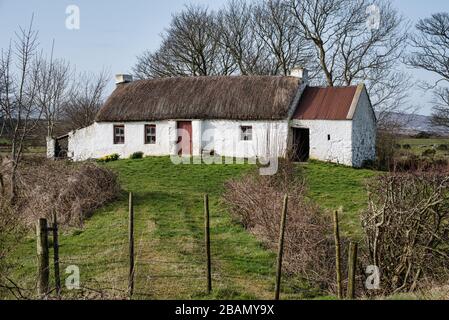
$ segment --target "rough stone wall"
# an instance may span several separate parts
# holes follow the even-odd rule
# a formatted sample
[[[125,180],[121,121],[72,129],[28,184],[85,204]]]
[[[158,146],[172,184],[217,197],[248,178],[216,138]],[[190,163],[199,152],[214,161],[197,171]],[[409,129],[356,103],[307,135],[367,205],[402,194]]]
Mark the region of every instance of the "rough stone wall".
[[[360,167],[368,160],[374,160],[376,156],[376,138],[377,130],[376,121],[367,92],[363,89],[353,118],[352,133],[352,143],[353,157],[352,162],[354,167]]]

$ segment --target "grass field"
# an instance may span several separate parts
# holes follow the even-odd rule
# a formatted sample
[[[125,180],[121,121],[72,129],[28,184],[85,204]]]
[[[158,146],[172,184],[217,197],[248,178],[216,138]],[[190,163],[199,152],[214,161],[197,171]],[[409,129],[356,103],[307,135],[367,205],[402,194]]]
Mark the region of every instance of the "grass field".
[[[271,299],[273,295],[276,256],[231,219],[220,200],[226,180],[244,174],[254,168],[249,165],[173,165],[167,157],[136,160],[122,160],[106,165],[118,172],[124,193],[116,202],[100,210],[87,220],[82,230],[66,230],[60,238],[60,250],[62,270],[72,264],[80,267],[82,287],[98,289],[85,291],[91,299],[101,297],[97,291],[105,292],[108,298],[123,298],[127,287],[127,192],[133,192],[135,196],[136,232],[136,299]],[[310,196],[322,206],[331,210],[339,209],[343,210],[343,232],[356,237],[360,234],[358,212],[365,206],[366,198],[363,182],[376,173],[365,170],[358,170],[330,164],[312,162],[304,166],[308,181]],[[30,235],[19,247],[9,262],[14,268],[13,278],[30,291],[34,292],[36,262],[34,236]],[[210,193],[211,207],[211,241],[212,245],[213,293],[208,296],[205,292],[205,265],[203,239],[203,193]],[[284,279],[283,299],[324,298],[297,279]]]
[[[430,149],[434,149],[437,151],[436,156],[444,157],[445,158],[449,158],[449,150],[439,150],[438,149],[439,146],[444,145],[448,146],[449,149],[449,139],[445,138],[418,139],[416,138],[407,138],[399,140],[399,144],[403,147],[405,145],[410,145],[411,148],[410,151],[417,155],[421,155],[426,150]]]

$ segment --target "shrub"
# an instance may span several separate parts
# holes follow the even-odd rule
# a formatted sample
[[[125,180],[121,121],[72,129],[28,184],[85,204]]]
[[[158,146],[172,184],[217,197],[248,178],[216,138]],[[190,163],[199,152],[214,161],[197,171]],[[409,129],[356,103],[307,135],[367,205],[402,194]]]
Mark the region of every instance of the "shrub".
[[[411,150],[411,145],[409,144],[405,144],[401,147],[406,150]]]
[[[115,161],[119,160],[120,157],[119,154],[111,154],[98,159],[97,161],[101,163],[106,163]]]
[[[144,155],[144,153],[142,152],[137,152],[133,153],[130,157],[130,159],[142,159]]]
[[[399,150],[399,148],[400,150],[402,146],[400,144],[396,144],[395,143],[394,148]]]
[[[283,164],[277,176],[260,176],[256,172],[237,179],[226,182],[226,190],[223,197],[226,204],[232,214],[243,226],[273,249],[277,248],[280,220],[280,214],[283,204],[283,197],[285,193],[289,193],[288,216],[288,222],[286,226],[285,243],[285,272],[296,275],[321,290],[334,291],[335,253],[332,232],[332,223],[330,215],[323,212],[306,197],[307,192],[303,178],[293,171],[294,169],[287,164]]]
[[[381,271],[380,277],[381,288],[376,294],[387,295],[402,292],[408,292],[417,289],[424,279],[438,283],[446,282],[449,269],[448,253],[449,229],[449,178],[447,174],[436,172],[413,174],[393,173],[379,176],[370,182],[368,186],[369,196],[369,207],[362,215],[362,224],[364,231],[367,250],[364,264],[377,266]]]
[[[85,218],[90,216],[95,210],[112,201],[119,195],[120,191],[117,175],[110,170],[92,163],[80,164],[73,164],[62,162],[43,161],[40,165],[27,165],[21,169],[20,180],[20,209],[26,225],[33,226],[37,218],[44,216],[51,219],[53,212],[56,212],[60,224],[75,227],[82,227]]]
[[[426,149],[422,154],[423,157],[434,157],[436,154],[436,150],[434,149]]]
[[[442,144],[438,146],[437,149],[437,150],[442,151],[447,151],[449,150],[449,146],[446,144]]]
[[[422,132],[418,133],[415,137],[415,138],[420,139],[429,139],[433,136],[430,133],[426,132]]]

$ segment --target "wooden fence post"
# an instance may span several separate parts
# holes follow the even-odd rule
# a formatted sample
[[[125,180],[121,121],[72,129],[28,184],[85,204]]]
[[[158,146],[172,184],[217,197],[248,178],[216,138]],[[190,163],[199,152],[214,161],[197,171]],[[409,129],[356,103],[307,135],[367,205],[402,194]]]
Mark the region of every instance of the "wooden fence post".
[[[280,298],[281,281],[282,275],[283,250],[284,245],[285,231],[286,221],[287,217],[288,197],[287,193],[284,198],[283,207],[281,218],[280,231],[278,247],[277,268],[276,276],[275,295],[275,300],[279,300]]]
[[[37,288],[38,294],[40,298],[44,298],[48,294],[49,288],[49,261],[48,238],[48,231],[47,220],[42,218],[43,219],[39,219],[36,225],[37,239],[37,245],[38,267],[38,283]]]
[[[355,294],[356,268],[357,256],[358,244],[354,242],[351,242],[349,247],[348,268],[348,279],[347,298],[350,299],[355,299]]]
[[[57,216],[55,212],[53,215],[53,219],[52,230],[53,236],[54,264],[54,268],[55,282],[56,292],[59,298],[61,291],[60,269],[59,266],[59,246],[58,227]]]
[[[207,290],[207,294],[210,294],[212,290],[212,286],[211,265],[211,259],[210,238],[210,222],[209,201],[209,197],[206,193],[206,195],[204,195],[204,208],[205,230],[205,239],[206,257],[207,279],[207,284],[206,282]]]
[[[341,270],[341,254],[340,241],[339,226],[338,212],[336,210],[334,213],[334,236],[335,240],[336,262],[336,275],[337,289],[337,293],[338,299],[342,299],[342,288],[341,277],[342,279]]]
[[[130,298],[132,298],[133,293],[134,289],[134,272],[135,268],[134,257],[134,208],[133,195],[130,191],[129,196],[129,268],[128,289],[128,293]]]

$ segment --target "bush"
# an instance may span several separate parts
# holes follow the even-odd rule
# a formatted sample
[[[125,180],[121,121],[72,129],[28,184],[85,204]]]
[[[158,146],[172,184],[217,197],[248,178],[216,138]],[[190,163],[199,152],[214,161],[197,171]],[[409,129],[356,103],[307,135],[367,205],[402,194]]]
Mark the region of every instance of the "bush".
[[[434,157],[436,154],[436,150],[434,149],[426,149],[422,154],[423,157]]]
[[[399,150],[399,148],[400,150],[402,146],[400,144],[396,144],[395,143],[394,148]]]
[[[38,165],[28,165],[21,168],[20,181],[20,193],[19,198],[20,210],[26,224],[33,227],[37,218],[45,216],[50,220],[54,211],[57,213],[58,220],[62,226],[82,227],[85,218],[90,216],[95,210],[112,201],[119,195],[120,191],[117,175],[110,170],[92,163],[80,164],[72,164],[64,162],[44,161]]]
[[[98,159],[97,161],[101,163],[106,163],[116,161],[120,159],[120,158],[119,154],[111,154]]]
[[[334,291],[335,257],[335,252],[332,234],[332,223],[330,215],[323,212],[306,197],[307,192],[303,178],[293,171],[289,164],[283,164],[277,176],[261,176],[255,173],[227,182],[225,193],[223,197],[226,204],[233,216],[248,230],[266,243],[269,248],[276,249],[279,234],[280,216],[283,204],[284,193],[289,193],[288,216],[288,222],[286,226],[285,243],[285,271],[289,274],[297,275],[320,290]]]
[[[381,288],[376,294],[385,295],[413,291],[423,284],[423,280],[439,283],[445,283],[449,269],[448,252],[449,228],[449,175],[437,172],[426,173],[412,174],[393,173],[379,176],[369,183],[368,187],[369,195],[369,206],[362,216],[362,224],[364,231],[367,250],[364,265],[370,265],[377,266],[381,271],[380,275]]]
[[[411,150],[411,145],[409,144],[405,144],[401,147],[406,150]]]
[[[418,133],[415,137],[415,138],[420,139],[429,139],[433,136],[430,133],[426,132],[422,132]]]
[[[442,144],[443,145],[439,145],[437,148],[437,150],[442,151],[447,151],[449,150],[449,146],[446,144]]]
[[[142,152],[137,152],[133,153],[130,157],[130,159],[142,159],[144,155],[144,153]]]
[[[376,145],[376,168],[379,170],[386,170],[390,167],[394,160],[396,153],[397,155],[397,150],[395,146],[397,145],[397,138],[395,134],[389,132],[381,131],[378,134]]]

